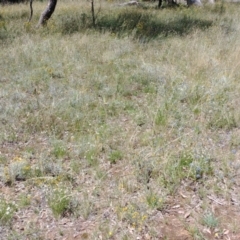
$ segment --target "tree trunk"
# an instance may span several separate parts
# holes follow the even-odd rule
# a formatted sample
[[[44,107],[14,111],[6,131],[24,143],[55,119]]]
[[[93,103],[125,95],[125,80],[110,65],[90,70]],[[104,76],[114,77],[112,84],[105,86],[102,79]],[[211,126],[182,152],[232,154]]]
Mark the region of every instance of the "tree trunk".
[[[159,0],[158,4],[158,8],[160,8],[162,5],[162,0]]]
[[[92,0],[91,3],[91,7],[92,19],[93,27],[97,26],[96,25],[96,20],[95,11],[95,7],[94,0]]]
[[[49,0],[48,6],[47,7],[42,14],[39,20],[38,26],[45,26],[47,22],[50,18],[54,11],[57,3],[57,0]]]
[[[33,0],[30,0],[30,12],[29,23],[31,21],[33,14],[33,10],[32,3],[33,5]]]

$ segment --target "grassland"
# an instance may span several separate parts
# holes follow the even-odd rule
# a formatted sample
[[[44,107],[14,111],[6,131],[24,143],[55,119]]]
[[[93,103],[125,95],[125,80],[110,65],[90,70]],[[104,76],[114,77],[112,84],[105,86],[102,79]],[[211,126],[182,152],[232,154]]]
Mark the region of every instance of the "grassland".
[[[95,28],[91,25],[90,2],[60,1],[51,20],[46,28],[35,29],[38,18],[46,3],[34,2],[34,17],[31,23],[27,22],[29,14],[28,6],[24,4],[0,7],[0,196],[0,239],[172,239],[240,239],[239,223],[240,219],[240,108],[240,25],[239,4],[219,3],[201,8],[154,9],[154,3],[143,3],[138,7],[118,7],[115,2],[102,2]]]

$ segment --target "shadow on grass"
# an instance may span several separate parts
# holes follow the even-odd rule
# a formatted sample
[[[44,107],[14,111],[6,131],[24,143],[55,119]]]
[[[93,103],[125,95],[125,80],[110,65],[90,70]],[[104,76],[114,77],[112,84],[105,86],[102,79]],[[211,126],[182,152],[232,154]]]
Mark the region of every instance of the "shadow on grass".
[[[4,18],[0,15],[0,40],[2,40],[6,38],[6,27],[5,24],[6,26]]]
[[[213,25],[213,21],[204,19],[198,18],[193,14],[188,14],[177,12],[176,15],[167,17],[159,17],[155,15],[151,14],[142,12],[144,11],[123,11],[116,14],[109,13],[105,14],[98,18],[94,29],[104,32],[108,31],[113,33],[120,37],[124,35],[131,35],[138,39],[150,40],[160,35],[166,36],[173,35],[177,35],[181,36],[185,35],[189,33],[194,29],[206,29]],[[90,14],[81,13],[83,14],[76,13],[71,15],[61,15],[57,20],[57,27],[62,34],[71,34],[75,32],[84,31],[88,29],[93,29],[92,18]]]
[[[124,12],[116,16],[108,15],[110,16],[105,16],[98,20],[97,24],[97,28],[103,31],[110,31],[120,36],[127,33],[132,34],[138,38],[143,38],[149,40],[158,36],[158,35],[162,35],[166,36],[171,35],[177,35],[181,36],[185,35],[189,33],[194,29],[206,29],[213,25],[213,21],[195,18],[194,16],[180,15],[173,18],[175,19],[155,19],[151,16],[143,13],[135,12]]]

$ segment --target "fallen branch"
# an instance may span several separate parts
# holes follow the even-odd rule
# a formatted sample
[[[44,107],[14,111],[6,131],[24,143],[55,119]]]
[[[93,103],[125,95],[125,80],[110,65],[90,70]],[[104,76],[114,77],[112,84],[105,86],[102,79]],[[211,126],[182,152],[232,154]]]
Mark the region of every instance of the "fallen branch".
[[[220,205],[225,205],[224,202],[221,202],[217,200],[210,196],[207,196],[209,199]]]

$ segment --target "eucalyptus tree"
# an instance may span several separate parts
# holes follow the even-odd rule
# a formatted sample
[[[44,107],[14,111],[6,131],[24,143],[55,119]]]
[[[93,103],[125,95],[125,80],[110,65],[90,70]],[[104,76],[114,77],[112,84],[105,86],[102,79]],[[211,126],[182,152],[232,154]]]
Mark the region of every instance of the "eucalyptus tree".
[[[55,10],[57,4],[57,0],[49,0],[48,3],[47,7],[45,9],[42,13],[41,15],[37,26],[42,26],[46,25],[47,22],[50,18]],[[30,9],[31,11],[29,20],[30,22],[33,14],[33,10],[32,6],[33,0],[30,0]]]
[[[45,25],[50,18],[53,13],[55,10],[55,8],[57,4],[57,0],[49,0],[48,4],[46,8],[41,15],[39,21],[38,26],[43,25],[41,26]]]

